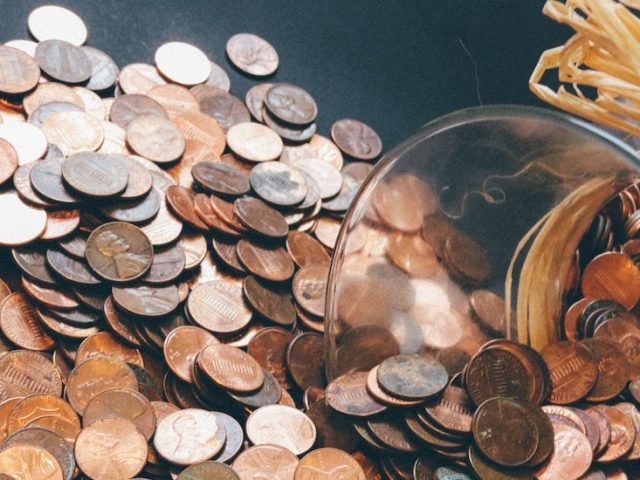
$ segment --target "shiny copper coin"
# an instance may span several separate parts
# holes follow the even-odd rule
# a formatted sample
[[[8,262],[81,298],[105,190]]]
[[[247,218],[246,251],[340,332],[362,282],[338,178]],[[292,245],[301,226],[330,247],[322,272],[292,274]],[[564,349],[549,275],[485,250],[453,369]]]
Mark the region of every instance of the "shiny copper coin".
[[[208,79],[211,72],[211,64],[205,53],[193,45],[183,42],[169,42],[162,45],[156,50],[154,58],[157,67],[164,76],[173,82],[184,85],[194,85],[202,83]]]
[[[0,139],[0,185],[12,177],[15,171],[18,167],[18,155],[14,147],[7,141],[3,139]]]
[[[75,191],[91,197],[101,198],[114,196],[123,192],[127,188],[129,174],[126,164],[117,157],[98,153],[83,152],[75,154],[65,160],[62,165],[62,175],[65,182]]]
[[[190,408],[173,413],[166,417],[157,427],[153,442],[156,449],[161,456],[174,464],[183,465],[189,465],[207,460],[215,456],[223,448],[226,437],[226,432],[213,412]]]
[[[254,162],[263,162],[276,159],[281,154],[283,145],[280,137],[268,127],[254,122],[238,123],[230,127],[227,132],[227,144],[232,151],[244,159]]]
[[[242,293],[242,287],[222,281],[203,282],[193,288],[188,299],[187,307],[193,322],[210,331],[223,335],[227,335],[239,332],[247,326],[251,319],[251,312],[245,304]]]
[[[541,353],[543,358],[549,369],[552,386],[550,401],[559,404],[571,404],[585,397],[595,385],[598,378],[598,367],[588,348],[579,343],[559,342],[547,346]]]
[[[237,348],[222,344],[212,344],[203,349],[197,359],[197,365],[213,382],[223,388],[231,390],[235,392],[251,392],[256,390],[261,387],[264,380],[264,375],[262,369],[255,359],[243,351]]]
[[[158,102],[145,95],[139,94],[125,94],[117,97],[110,109],[110,121],[125,129],[126,129],[129,123],[140,116],[147,116],[154,115],[164,118],[168,117],[165,110]]]
[[[15,350],[0,357],[0,401],[4,401],[10,398],[21,397],[38,393],[45,393],[60,396],[62,392],[62,380],[59,372],[53,363],[45,356],[39,353],[21,350]]]
[[[75,443],[75,451],[77,463],[81,470],[94,480],[126,480],[132,478],[141,471],[146,462],[148,451],[146,439],[131,422],[122,418],[106,418],[97,421],[82,430]]]
[[[11,434],[22,430],[36,421],[45,417],[52,416],[56,417],[68,425],[69,433],[74,440],[77,435],[80,431],[80,421],[76,413],[66,401],[54,395],[48,394],[36,394],[27,397],[17,402],[7,417],[7,432]]]
[[[55,433],[42,428],[28,428],[28,429],[17,432],[7,438],[3,444],[3,448],[10,448],[14,446],[31,446],[43,449],[52,455],[59,464],[63,480],[73,480],[76,467],[76,462],[74,456],[73,447],[66,440]]]
[[[432,247],[428,244],[418,235],[409,235],[397,232],[390,235],[386,250],[386,254],[393,264],[405,271],[413,277],[430,277],[438,273],[441,268],[434,251]]]
[[[58,210],[47,212],[47,226],[41,237],[44,240],[55,240],[66,236],[74,232],[78,227],[80,223],[80,210]]]
[[[233,36],[227,41],[226,50],[228,57],[235,66],[244,72],[256,76],[267,76],[275,72],[278,67],[279,61],[278,55],[272,45],[262,38],[249,33],[240,33]]]
[[[93,91],[103,91],[113,86],[117,80],[119,74],[119,70],[113,59],[103,51],[93,47],[85,46],[81,49],[89,59],[91,66],[91,76],[85,87]]]
[[[155,287],[143,285],[143,286],[123,288],[113,286],[112,293],[115,303],[122,309],[130,314],[149,318],[166,316],[175,310],[178,306],[180,301],[178,289],[175,285],[170,285],[162,287]]]
[[[33,282],[25,277],[21,277],[21,284],[25,292],[34,299],[50,308],[65,310],[78,308],[79,304],[75,298],[61,289],[54,289],[43,286]]]
[[[630,378],[633,379],[640,377],[640,352],[636,347],[640,339],[640,329],[636,323],[635,317],[631,316],[627,318],[622,317],[612,319],[595,328],[594,337],[604,337],[615,341],[624,353],[629,366]]]
[[[233,468],[238,474],[242,480],[246,480],[263,477],[272,480],[292,480],[297,465],[299,461],[297,457],[290,451],[282,446],[265,444],[261,445],[253,446],[245,450],[237,457],[233,463]]]
[[[152,65],[140,63],[134,63],[126,66],[122,69],[118,77],[118,85],[125,94],[140,94],[145,95],[154,87],[158,85],[162,85],[167,83],[165,79],[161,77],[156,68]]]
[[[69,402],[80,415],[90,400],[98,394],[111,388],[129,388],[137,390],[138,385],[134,372],[123,362],[113,357],[103,356],[97,356],[88,359],[74,368],[70,374],[67,383],[67,395]]]
[[[337,470],[347,478],[354,480],[366,480],[365,474],[359,463],[345,451],[334,448],[321,448],[308,453],[300,462],[296,468],[293,478],[296,480],[304,480],[312,476],[322,475],[323,476],[333,476]]]
[[[55,202],[59,204],[72,205],[78,203],[79,197],[65,187],[62,176],[62,162],[58,159],[52,159],[44,160],[37,163],[29,172],[29,177],[33,190],[47,201]]]
[[[202,193],[197,193],[194,198],[194,210],[198,217],[211,228],[216,231],[235,237],[239,236],[241,233],[231,227],[220,218],[214,209],[209,195]]]
[[[608,420],[611,430],[611,435],[609,443],[604,450],[598,457],[598,462],[607,463],[619,459],[628,453],[633,447],[635,439],[635,428],[632,417],[611,406],[605,405],[598,405],[596,408],[604,414]]]
[[[318,112],[317,106],[310,94],[301,88],[290,84],[281,83],[275,85],[268,90],[265,96],[264,103],[269,112],[279,119],[280,121],[295,125],[308,125],[314,121]]]
[[[212,155],[219,156],[223,153],[226,144],[226,140],[224,132],[221,126],[216,119],[200,112],[185,112],[173,117],[172,121],[185,138],[186,144],[184,157],[196,160],[208,161],[212,159]]]
[[[290,342],[294,337],[290,332],[280,328],[271,327],[260,330],[250,342],[247,348],[248,353],[264,368],[274,375],[280,384],[285,387],[289,385],[289,381],[287,377],[286,352]]]
[[[232,126],[236,124],[250,121],[250,115],[248,110],[240,100],[219,88],[207,85],[199,85],[192,88],[191,91],[199,102],[201,111],[205,114],[215,119],[226,133]]]
[[[175,161],[184,153],[186,145],[184,137],[178,128],[171,122],[165,118],[157,115],[141,115],[130,121],[127,125],[127,141],[129,145],[135,152],[143,157],[158,163],[167,163]]]
[[[240,478],[236,472],[230,467],[219,461],[208,461],[189,466],[178,475],[177,480],[205,480],[209,479],[232,480],[240,480]]]
[[[331,136],[336,145],[346,154],[354,158],[361,160],[372,160],[379,156],[382,150],[382,141],[376,132],[369,126],[357,120],[349,119],[344,119],[336,122],[332,125],[331,132]]]
[[[290,279],[294,272],[294,265],[290,257],[285,249],[281,247],[271,247],[263,246],[249,241],[245,239],[241,239],[237,245],[237,250],[240,260],[247,270],[259,277],[269,281],[284,281]]]
[[[11,95],[24,93],[30,90],[36,86],[40,78],[40,68],[35,60],[27,54],[13,47],[0,46],[0,87],[0,92]]]
[[[103,122],[88,113],[75,111],[63,111],[49,117],[42,125],[42,129],[48,141],[58,146],[64,155],[68,156],[83,152],[92,152],[97,150],[102,144],[104,140],[104,133]]]
[[[270,207],[262,201],[256,198],[245,196],[235,200],[233,205],[235,213],[244,226],[252,231],[270,238],[284,238],[288,233],[289,229],[285,219],[280,212]]]
[[[300,203],[305,199],[307,192],[306,182],[304,176],[295,168],[280,162],[265,162],[255,166],[252,170],[250,177],[251,185],[258,196],[269,203],[281,206],[292,206]]]
[[[186,112],[199,112],[199,104],[191,92],[186,88],[182,86],[174,84],[166,84],[153,87],[146,95],[155,100],[164,107],[167,113],[171,117]]]
[[[43,351],[51,349],[55,346],[55,342],[43,329],[35,314],[35,311],[32,305],[22,293],[17,292],[11,294],[4,300],[0,306],[0,328],[5,336],[12,342],[17,345],[28,350]]]
[[[81,48],[63,40],[52,39],[50,40],[41,41],[36,49],[35,58],[43,72],[53,79],[66,83],[80,83],[88,80],[91,76],[92,70],[90,61],[88,57]]]
[[[245,298],[251,306],[253,310],[264,318],[279,325],[290,326],[294,325],[296,320],[296,312],[289,293],[280,289],[277,289],[259,280],[253,276],[246,276],[243,282],[243,290]]]
[[[186,259],[185,270],[192,270],[202,263],[207,256],[207,242],[203,235],[196,233],[188,233],[181,236],[179,244],[183,249]]]
[[[239,196],[248,192],[251,188],[248,177],[245,174],[234,167],[220,162],[200,162],[193,166],[191,172],[195,180],[208,191],[221,195]]]
[[[298,267],[304,267],[310,265],[329,265],[330,261],[329,255],[321,244],[307,233],[295,231],[290,231],[287,237],[287,250]]]
[[[140,351],[136,349],[122,344],[109,332],[103,331],[89,337],[84,340],[78,347],[76,357],[76,364],[78,365],[90,358],[97,356],[110,356],[129,364],[136,364],[140,366],[144,366],[144,362]]]
[[[327,386],[326,393],[326,401],[332,408],[342,413],[353,416],[362,417],[368,417],[383,412],[387,407],[375,401],[369,394],[366,387],[367,376],[367,372],[355,372],[343,375],[335,379]]]
[[[22,400],[23,397],[13,397],[7,399],[0,402],[0,441],[4,441],[8,435],[7,427],[8,417],[9,414],[15,405]]]
[[[3,213],[0,217],[0,245],[7,246],[20,246],[31,242],[41,236],[46,229],[47,219],[46,211],[26,205],[13,190],[0,194],[0,209]]]
[[[417,355],[397,355],[382,362],[378,368],[377,377],[378,382],[383,389],[392,395],[409,400],[423,399],[433,395],[443,390],[447,384],[448,376],[443,366],[433,358],[426,357]]]
[[[195,194],[188,189],[178,186],[170,186],[167,190],[166,195],[167,193],[166,199],[171,208],[180,218],[191,226],[204,231],[208,230],[208,226],[198,217],[194,210],[194,202]]]
[[[210,198],[212,208],[217,216],[230,228],[239,232],[244,232],[247,230],[243,223],[240,222],[235,212],[234,205],[232,202],[224,200],[222,198],[212,194]]]
[[[327,266],[315,265],[311,265],[302,268],[294,275],[292,289],[294,297],[298,303],[303,309],[312,314],[318,316],[324,316],[325,308],[325,297],[329,272]]]
[[[30,445],[17,445],[5,449],[0,452],[0,474],[7,474],[12,480],[16,475],[18,479],[40,480],[63,480],[63,475],[61,467],[53,454],[43,448],[37,447]]]
[[[624,254],[613,252],[608,252],[595,257],[585,269],[582,276],[581,288],[585,298],[600,299],[607,299],[614,300],[630,310],[637,303],[640,296],[640,271],[633,261]]]
[[[212,334],[201,328],[189,325],[176,328],[169,333],[165,339],[163,351],[165,360],[168,366],[176,376],[189,383],[192,383],[192,373],[193,367],[196,357],[205,347],[219,342]]]
[[[153,257],[153,248],[149,239],[138,227],[124,222],[113,222],[102,225],[94,230],[87,240],[86,257],[89,266],[101,277],[113,282],[121,282],[133,280],[141,277],[150,269]]]
[[[309,450],[313,445],[316,439],[316,430],[314,425],[307,415],[294,408],[278,405],[270,405],[261,407],[253,412],[247,420],[246,429],[249,440],[255,445],[271,444],[281,446],[286,448],[295,454],[299,455]]]
[[[625,387],[629,380],[629,366],[624,354],[620,349],[615,342],[604,338],[593,338],[584,340],[581,342],[591,353],[598,369],[598,375],[595,384],[586,397],[588,401],[597,402],[603,402],[612,398],[619,394]]]

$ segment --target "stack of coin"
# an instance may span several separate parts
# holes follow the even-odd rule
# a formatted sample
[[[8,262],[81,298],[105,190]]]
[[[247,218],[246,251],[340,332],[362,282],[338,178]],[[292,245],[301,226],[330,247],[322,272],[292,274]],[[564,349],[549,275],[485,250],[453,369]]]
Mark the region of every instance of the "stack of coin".
[[[288,83],[255,83],[242,102],[230,93],[230,77],[199,48],[182,42],[167,42],[155,51],[155,65],[136,63],[119,69],[107,53],[85,44],[89,32],[81,18],[65,8],[48,5],[33,10],[28,21],[32,40],[11,40],[0,48],[0,258],[4,267],[0,284],[0,385],[0,477],[70,479],[78,476],[95,480],[139,478],[261,478],[302,479],[338,471],[349,479],[379,478],[376,461],[358,449],[349,425],[324,405],[324,302],[329,262],[343,215],[383,149],[380,138],[370,127],[352,118],[335,122],[328,137],[316,134],[318,107],[309,92]],[[231,64],[254,79],[274,74],[280,61],[274,48],[260,37],[243,32],[230,38],[225,49]]]

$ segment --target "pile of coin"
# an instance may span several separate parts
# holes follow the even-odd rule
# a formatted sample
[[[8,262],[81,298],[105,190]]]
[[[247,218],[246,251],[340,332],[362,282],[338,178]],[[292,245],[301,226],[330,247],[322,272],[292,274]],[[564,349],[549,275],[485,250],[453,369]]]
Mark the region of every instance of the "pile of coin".
[[[339,471],[344,478],[377,478],[376,462],[342,437],[331,438],[322,433],[335,425],[324,401],[324,303],[329,261],[343,216],[383,147],[373,129],[353,119],[335,121],[329,138],[316,134],[318,107],[309,92],[288,83],[255,83],[242,101],[230,94],[229,75],[197,47],[181,42],[167,42],[155,51],[155,65],[136,63],[119,69],[107,53],[85,44],[89,33],[82,19],[66,8],[49,5],[36,8],[27,19],[32,40],[11,40],[0,47],[0,259],[4,267],[0,284],[0,478],[122,480],[131,478],[226,479],[303,479]],[[279,56],[267,40],[242,32],[229,39],[225,52],[233,67],[255,79],[272,75],[279,66]]]

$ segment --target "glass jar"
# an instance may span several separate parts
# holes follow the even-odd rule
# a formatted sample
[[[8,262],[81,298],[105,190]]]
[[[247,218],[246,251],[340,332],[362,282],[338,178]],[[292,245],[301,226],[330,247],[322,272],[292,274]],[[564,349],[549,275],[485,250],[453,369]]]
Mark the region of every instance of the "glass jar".
[[[585,121],[547,110],[518,106],[493,106],[468,109],[451,114],[426,125],[419,133],[385,155],[365,181],[346,216],[336,246],[327,288],[326,319],[327,374],[330,379],[353,370],[369,370],[387,357],[400,353],[433,353],[453,372],[491,337],[513,338],[538,349],[559,338],[565,294],[576,286],[578,273],[576,253],[580,241],[601,207],[636,179],[640,161],[630,147]]]

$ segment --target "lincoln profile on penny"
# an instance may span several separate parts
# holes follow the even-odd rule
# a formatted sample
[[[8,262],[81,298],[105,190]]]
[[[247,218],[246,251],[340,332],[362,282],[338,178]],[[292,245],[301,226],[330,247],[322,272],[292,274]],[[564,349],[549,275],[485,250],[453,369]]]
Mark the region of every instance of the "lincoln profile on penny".
[[[96,236],[95,241],[96,246],[103,255],[112,259],[119,278],[127,278],[144,269],[148,262],[148,256],[143,254],[138,254],[130,251],[131,247],[125,239],[112,230],[105,230]]]

